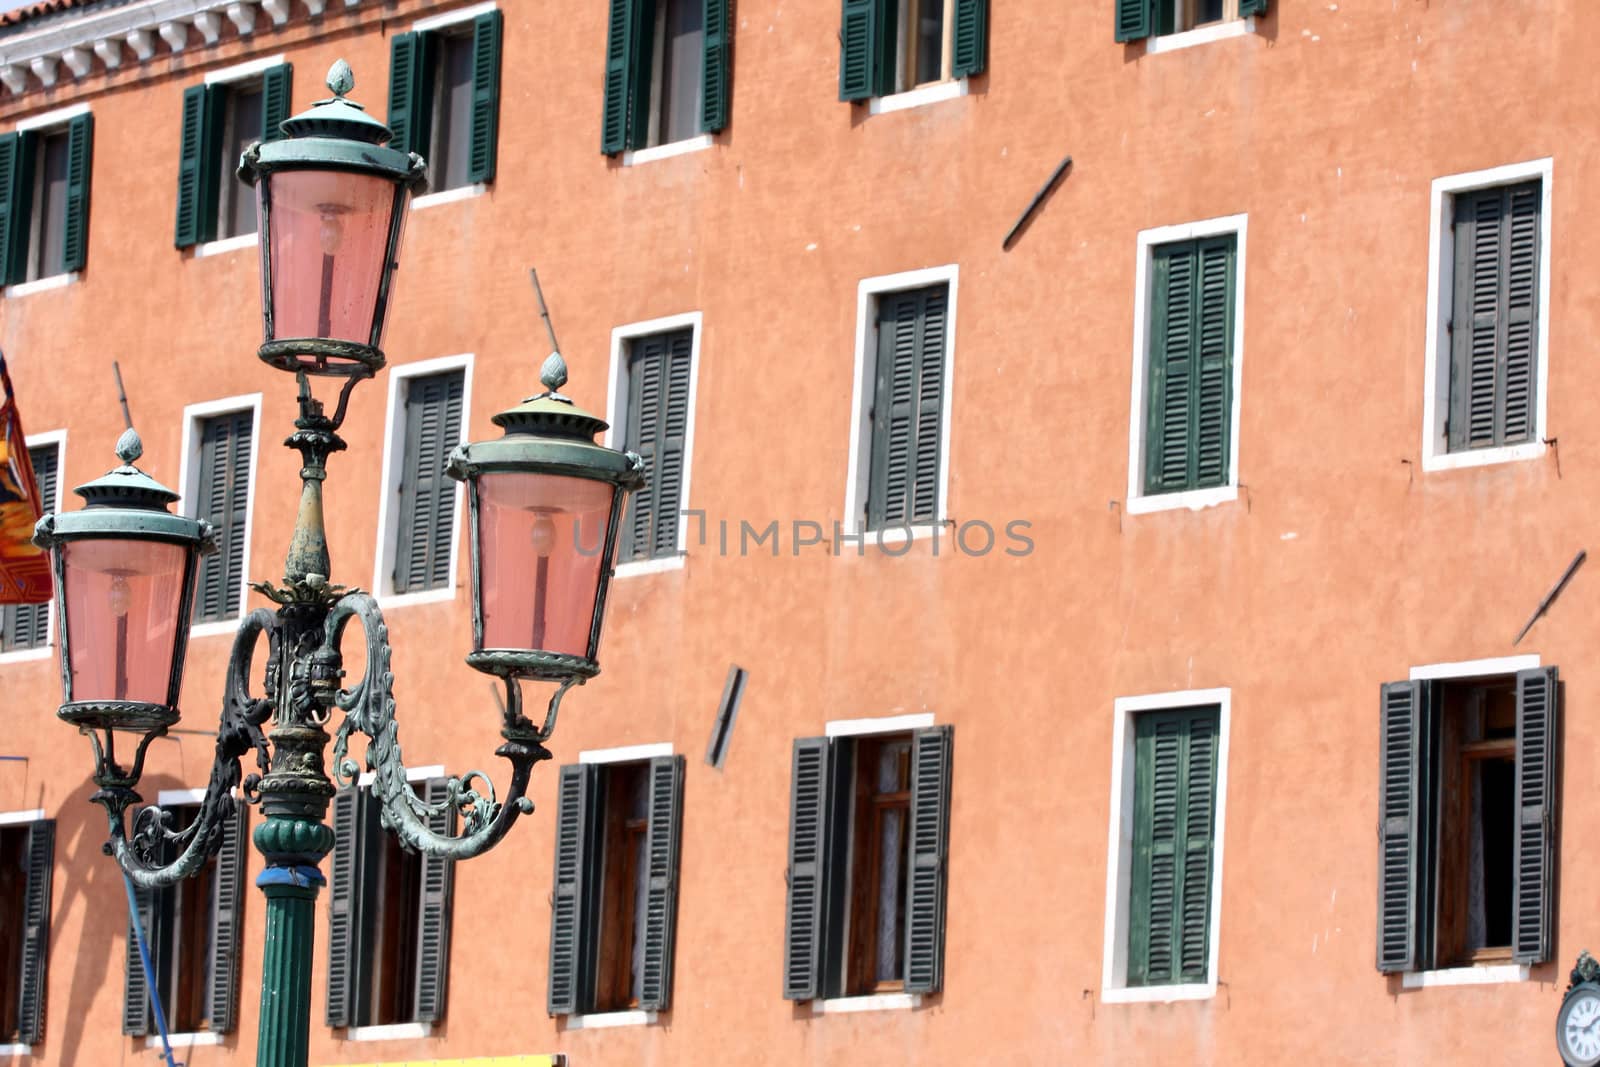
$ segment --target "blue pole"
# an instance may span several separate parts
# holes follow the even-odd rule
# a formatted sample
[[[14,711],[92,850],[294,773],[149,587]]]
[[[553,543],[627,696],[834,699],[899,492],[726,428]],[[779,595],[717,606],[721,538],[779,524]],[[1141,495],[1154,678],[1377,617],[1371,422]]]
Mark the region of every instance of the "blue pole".
[[[166,1019],[156,979],[153,971],[142,925],[140,921],[136,894],[130,877],[123,872],[130,917],[130,929],[134,932],[141,962],[162,1044],[164,1058],[168,1067],[183,1067],[174,1060],[169,1038]]]

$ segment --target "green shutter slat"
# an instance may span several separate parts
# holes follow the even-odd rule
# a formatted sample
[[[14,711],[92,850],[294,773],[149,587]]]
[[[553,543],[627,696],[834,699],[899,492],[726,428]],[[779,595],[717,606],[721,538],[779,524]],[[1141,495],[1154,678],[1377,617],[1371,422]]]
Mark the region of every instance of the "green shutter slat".
[[[449,582],[450,549],[455,525],[455,483],[443,473],[448,453],[459,440],[464,406],[464,371],[453,371],[410,380],[406,391],[404,449],[401,475],[394,580],[396,594],[443,587]]]
[[[914,442],[912,451],[913,469],[909,483],[911,496],[908,502],[906,518],[912,523],[932,523],[937,519],[940,472],[940,427],[943,401],[944,367],[948,318],[948,287],[939,285],[921,291],[918,311],[916,403]]]
[[[1154,17],[1154,0],[1113,0],[1115,16],[1114,39],[1119,42],[1133,41],[1150,36],[1153,31]]]
[[[1218,716],[1212,711],[1191,716],[1186,722],[1185,782],[1181,892],[1176,919],[1177,979],[1184,982],[1205,982],[1209,967],[1209,949],[1212,858],[1215,838],[1215,792],[1217,765]]]
[[[201,424],[198,488],[195,515],[213,524],[221,550],[201,561],[193,614],[195,622],[217,621],[238,616],[240,609],[250,484],[249,470],[253,447],[253,411],[248,410],[207,418]]]
[[[791,1000],[808,1000],[821,996],[825,876],[827,863],[829,803],[828,790],[829,740],[823,737],[797,739],[793,746],[791,784],[791,816],[789,829],[783,998]]]
[[[940,285],[883,296],[879,305],[877,365],[871,415],[872,436],[866,515],[868,528],[877,530],[912,523],[929,523],[937,520],[940,473],[940,441],[948,303],[948,287]]]
[[[401,151],[425,154],[428,149],[430,95],[427,90],[431,81],[427,51],[428,34],[411,32],[395,35],[391,40],[391,58],[387,122],[392,134],[390,145]]]
[[[595,948],[590,931],[593,921],[591,866],[595,865],[594,828],[596,776],[593,764],[574,764],[561,767],[558,784],[549,968],[548,972],[547,1011],[552,1016],[578,1013],[585,1008],[593,993],[593,976],[591,964]]]
[[[262,76],[262,128],[260,138],[264,143],[285,137],[280,124],[292,114],[292,63],[283,63],[270,68]],[[237,180],[231,171],[222,175],[222,180],[231,181]]]
[[[254,411],[246,410],[229,416],[232,422],[229,444],[230,448],[227,465],[228,479],[226,503],[227,533],[224,543],[227,569],[224,581],[224,618],[231,618],[240,615],[243,584],[245,580],[244,566],[250,486],[250,464],[253,451]]]
[[[218,457],[226,451],[227,423],[221,419],[207,419],[201,423],[201,437],[196,514],[220,529],[224,521],[222,513],[226,496],[225,463]],[[195,622],[214,621],[222,618],[223,584],[226,567],[225,553],[219,552],[201,559],[194,603],[193,617]]]
[[[1551,959],[1555,806],[1555,764],[1558,757],[1559,678],[1556,667],[1541,667],[1517,673],[1516,821],[1513,899],[1513,960],[1531,966]]]
[[[963,78],[981,73],[986,68],[987,44],[988,0],[955,0],[955,6],[952,49],[952,77]]]
[[[208,1028],[213,1032],[226,1033],[236,1029],[239,985],[239,959],[242,924],[243,893],[246,875],[247,849],[247,806],[242,799],[234,798],[224,802],[231,808],[223,816],[221,846],[214,860],[213,913],[209,944]]]
[[[908,841],[909,845],[905,922],[905,991],[909,993],[935,993],[942,988],[946,899],[953,726],[940,726],[913,731]]]
[[[1239,0],[1239,17],[1245,17],[1265,15],[1268,9],[1268,0]]]
[[[1422,799],[1419,795],[1424,747],[1426,682],[1409,681],[1384,684],[1380,694],[1380,774],[1377,969],[1385,973],[1409,971],[1418,967],[1418,889]]]
[[[154,891],[135,886],[136,913],[130,915],[126,929],[125,952],[125,984],[121,1032],[131,1036],[145,1036],[149,1031],[150,1009],[150,994],[138,947],[135,921],[144,931],[147,944],[153,943],[153,917]]]
[[[882,50],[881,38],[888,36],[888,28],[882,25],[883,5],[879,0],[842,0],[840,46],[839,98],[844,101],[865,100],[877,94],[881,77],[877,58]]]
[[[447,995],[453,892],[453,859],[425,852],[421,856],[421,899],[418,917],[416,973],[413,1022],[436,1022],[444,1017]],[[426,782],[424,797],[431,810],[426,817],[428,828],[436,834],[453,835],[455,831],[455,810],[448,806],[448,784],[446,779],[436,778]]]
[[[1505,353],[1499,379],[1502,399],[1498,440],[1502,445],[1533,441],[1536,429],[1536,353],[1538,328],[1541,186],[1536,182],[1507,189],[1506,238]]]
[[[649,810],[646,840],[647,883],[644,922],[642,934],[639,1008],[648,1011],[669,1010],[671,1001],[681,830],[682,795],[686,762],[682,755],[652,758],[649,769]]]
[[[212,172],[212,158],[215,154],[214,130],[217,112],[217,90],[202,84],[185,89],[183,101],[175,233],[174,242],[177,247],[184,248],[209,240],[214,236],[218,185]]]
[[[21,258],[19,247],[27,243],[28,214],[23,206],[32,187],[22,163],[23,133],[0,134],[0,284],[12,284],[23,277],[15,267]]]
[[[357,887],[359,869],[358,850],[361,817],[360,790],[354,786],[339,789],[331,801],[331,819],[334,841],[330,859],[328,956],[325,1022],[330,1027],[344,1027],[354,1024],[355,984],[358,971],[359,913]]]
[[[1146,493],[1180,490],[1188,485],[1190,402],[1192,392],[1191,363],[1193,304],[1193,282],[1196,256],[1193,242],[1156,248],[1153,257],[1153,294],[1148,362],[1149,393],[1146,441]]]
[[[686,452],[692,346],[692,330],[684,329],[663,337],[662,382],[665,393],[659,427],[654,498],[655,509],[651,540],[651,555],[658,557],[674,555],[678,550],[678,535]]]
[[[629,393],[626,448],[640,455],[644,461],[645,483],[630,495],[622,536],[621,560],[650,558],[655,553],[656,533],[661,528],[663,512],[670,504],[662,498],[663,441],[666,435],[669,343],[670,334],[659,334],[637,339],[630,344],[628,371]]]
[[[630,109],[634,94],[632,83],[635,65],[636,47],[632,40],[638,15],[635,9],[641,5],[640,0],[610,0],[607,28],[607,40],[602,123],[602,153],[611,155],[630,147]]]
[[[32,130],[17,135],[13,190],[10,205],[11,232],[6,243],[8,256],[5,262],[7,284],[26,281],[33,203],[33,190],[40,136]]]
[[[731,52],[733,28],[731,22],[729,0],[703,0],[702,101],[701,127],[704,132],[713,133],[721,130],[728,125],[731,97]]]
[[[90,210],[90,197],[92,173],[93,114],[84,114],[74,118],[68,124],[66,199],[62,237],[63,246],[63,271],[82,271],[86,265]]]
[[[487,183],[494,179],[496,168],[503,16],[498,9],[477,16],[474,20],[473,53],[473,80],[468,180],[475,183]]]
[[[1145,492],[1153,494],[1224,485],[1229,480],[1231,450],[1233,317],[1236,237],[1232,234],[1156,247],[1154,251],[1146,380]]]
[[[55,832],[54,819],[31,822],[29,829],[24,899],[18,1020],[18,1041],[26,1046],[38,1043],[44,1037],[48,955],[51,918],[51,894]]]
[[[1234,235],[1198,241],[1195,305],[1197,319],[1194,333],[1195,421],[1193,448],[1194,464],[1190,484],[1196,488],[1218,487],[1228,482],[1232,391],[1231,356],[1233,345]]]

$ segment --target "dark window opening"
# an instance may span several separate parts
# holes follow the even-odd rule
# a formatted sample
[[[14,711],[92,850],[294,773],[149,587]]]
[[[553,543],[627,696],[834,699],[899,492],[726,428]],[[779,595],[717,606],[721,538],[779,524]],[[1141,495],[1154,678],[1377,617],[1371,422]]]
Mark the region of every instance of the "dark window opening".
[[[593,1010],[602,1012],[630,1009],[639,1003],[643,944],[640,935],[644,927],[648,869],[645,851],[649,821],[649,763],[605,765],[601,770],[601,888],[599,946]]]
[[[255,233],[258,228],[256,197],[254,188],[237,179],[234,173],[241,155],[250,144],[260,139],[263,127],[264,95],[262,85],[228,85],[223,95],[223,130],[219,139],[220,155],[215,161],[218,177],[218,206],[217,237],[221,239]]]
[[[422,862],[419,854],[405,850],[396,837],[377,825],[369,831],[376,853],[372,870],[372,891],[380,905],[368,913],[367,943],[371,948],[364,978],[368,986],[365,1011],[358,1012],[353,1025],[385,1025],[413,1021],[417,957],[417,916],[420,905]],[[378,805],[369,806],[369,817],[375,825],[378,819]]]
[[[152,907],[157,912],[156,933],[150,940],[152,960],[171,1032],[195,1032],[209,1029],[209,1006],[207,993],[212,984],[211,959],[216,913],[215,887],[216,859],[212,856],[199,874],[156,892]],[[180,831],[191,825],[200,812],[199,804],[165,808],[174,815],[173,829]]]
[[[432,190],[441,191],[469,185],[473,89],[473,35],[468,32],[436,36],[433,51],[433,98],[428,160]]]
[[[907,881],[907,827],[909,822],[911,742],[908,734],[861,738],[854,743],[853,793],[851,799],[852,842],[849,863],[850,926],[846,965],[845,994],[852,995],[898,990],[904,983],[905,913]]]
[[[658,0],[655,11],[652,93],[648,145],[668,144],[694,137],[700,133],[703,89],[704,0]]]
[[[39,141],[37,165],[34,176],[33,213],[25,280],[30,281],[63,273],[65,269],[63,237],[67,198],[68,132],[61,130],[41,136]]]
[[[17,1041],[20,1027],[20,985],[23,963],[26,892],[28,879],[27,854],[29,832],[27,826],[0,826],[0,1044]]]

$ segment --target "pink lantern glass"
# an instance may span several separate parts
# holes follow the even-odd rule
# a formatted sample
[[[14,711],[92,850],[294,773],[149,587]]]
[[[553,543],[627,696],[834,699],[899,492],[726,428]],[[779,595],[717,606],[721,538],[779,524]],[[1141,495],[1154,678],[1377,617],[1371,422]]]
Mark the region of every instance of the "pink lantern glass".
[[[135,701],[166,706],[176,694],[169,694],[174,654],[183,620],[181,606],[189,547],[178,543],[104,538],[73,540],[63,544],[64,596],[72,701]]]
[[[512,472],[490,472],[479,479],[479,556],[483,630],[480,649],[536,650],[587,658],[591,655],[590,640],[602,567],[607,565],[604,542],[616,487],[608,483],[568,476]]]

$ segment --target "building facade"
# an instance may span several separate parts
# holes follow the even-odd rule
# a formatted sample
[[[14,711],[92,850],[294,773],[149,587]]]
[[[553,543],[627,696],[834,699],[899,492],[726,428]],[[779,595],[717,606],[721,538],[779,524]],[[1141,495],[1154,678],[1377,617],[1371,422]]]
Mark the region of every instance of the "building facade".
[[[239,150],[318,98],[337,57],[355,68],[357,98],[432,162],[433,191],[412,206],[380,377],[356,389],[326,492],[333,579],[376,592],[393,642],[402,739],[419,791],[494,760],[496,695],[461,659],[471,640],[462,500],[440,467],[453,442],[496,434],[489,417],[532,393],[547,347],[526,270],[537,266],[578,399],[652,472],[628,516],[597,680],[571,694],[528,816],[496,850],[455,870],[404,855],[383,835],[359,786],[337,798],[313,994],[312,1063],[408,1063],[564,1053],[572,1064],[1545,1061],[1568,969],[1593,938],[1586,834],[1600,825],[1583,773],[1600,682],[1583,658],[1600,636],[1583,567],[1519,638],[1600,517],[1600,463],[1581,428],[1600,413],[1582,378],[1600,285],[1581,270],[1597,144],[1588,119],[1599,13],[1587,3],[1247,0],[1041,4],[619,0],[581,5],[49,0],[0,19],[0,332],[48,505],[114,464],[118,361],[149,471],[220,528],[224,549],[201,574],[179,730],[152,747],[141,792],[182,814],[210,765],[212,718],[248,580],[277,579],[297,501],[292,382],[261,364],[255,212],[230,175]],[[57,1066],[145,1057],[156,993],[192,1067],[253,1061],[264,915],[244,807],[204,881],[140,899],[157,988],[130,961],[127,907],[89,779],[88,745],[54,720],[60,682],[49,612],[7,609],[0,652],[0,844],[0,1059]]]

